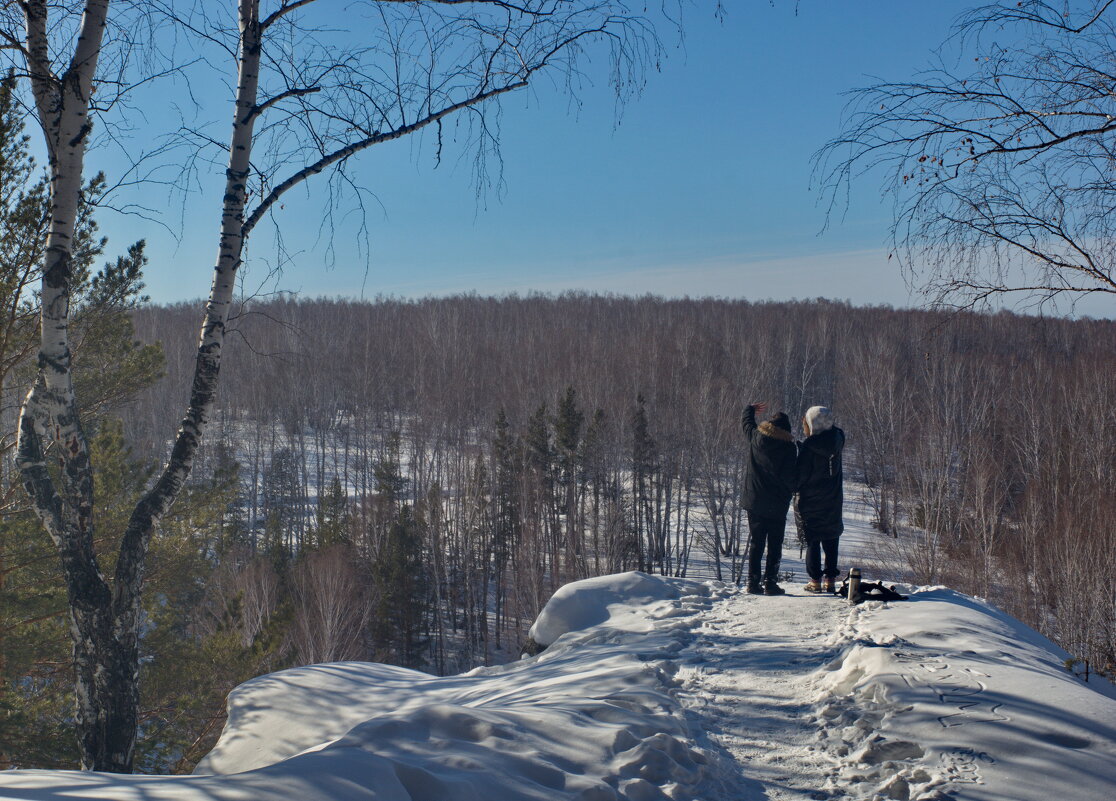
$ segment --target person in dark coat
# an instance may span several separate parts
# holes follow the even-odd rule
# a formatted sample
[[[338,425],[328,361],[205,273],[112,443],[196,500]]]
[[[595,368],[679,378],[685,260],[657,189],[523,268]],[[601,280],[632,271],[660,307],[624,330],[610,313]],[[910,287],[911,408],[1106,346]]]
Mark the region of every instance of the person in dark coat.
[[[778,572],[781,561],[787,514],[794,491],[797,474],[797,450],[787,415],[780,411],[757,426],[756,415],[764,413],[767,403],[757,403],[748,406],[743,413],[742,427],[749,444],[742,504],[747,513],[751,540],[749,554],[748,592],[755,594],[782,595],[785,591],[777,585]],[[766,549],[766,562],[761,590],[761,567]]]
[[[840,574],[837,566],[839,538],[843,530],[843,483],[842,454],[845,438],[843,431],[835,426],[832,411],[823,406],[814,406],[806,411],[803,420],[803,431],[807,438],[799,447],[797,466],[797,483],[798,493],[795,509],[806,544],[806,568],[810,581],[804,588],[811,592],[833,591],[835,578]],[[821,562],[824,552],[824,568]]]

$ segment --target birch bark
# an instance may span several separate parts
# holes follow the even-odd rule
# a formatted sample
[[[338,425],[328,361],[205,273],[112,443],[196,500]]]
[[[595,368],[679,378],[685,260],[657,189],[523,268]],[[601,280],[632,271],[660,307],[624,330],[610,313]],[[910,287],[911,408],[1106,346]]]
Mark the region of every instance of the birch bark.
[[[87,0],[73,58],[61,76],[52,71],[48,43],[48,4],[43,0],[26,3],[26,54],[38,116],[46,139],[51,175],[51,218],[42,283],[41,339],[36,380],[21,409],[17,460],[24,485],[60,556],[68,592],[74,657],[77,716],[83,768],[103,771],[132,772],[139,700],[138,689],[140,601],[147,550],[155,525],[170,507],[185,482],[215,399],[225,327],[243,247],[246,188],[257,99],[261,36],[258,0],[240,0],[239,14],[241,46],[238,58],[239,75],[217,262],[201,333],[189,406],[162,475],[136,506],[124,533],[111,586],[100,569],[94,548],[93,474],[72,382],[69,313],[73,279],[72,244],[80,195],[93,83],[109,6],[108,0]],[[49,456],[58,458],[61,468],[56,475],[49,467]]]
[[[131,770],[136,714],[135,658],[118,634],[109,606],[110,589],[94,554],[93,479],[88,446],[81,424],[72,381],[69,319],[73,274],[73,242],[88,138],[93,84],[107,19],[109,0],[87,0],[71,59],[59,75],[54,72],[50,59],[48,2],[32,0],[23,4],[26,28],[26,56],[37,113],[48,151],[51,213],[41,288],[40,339],[37,377],[21,408],[17,460],[23,483],[59,553],[67,587],[76,682],[77,715],[83,767],[107,770]],[[56,476],[48,468],[48,452],[61,463]]]

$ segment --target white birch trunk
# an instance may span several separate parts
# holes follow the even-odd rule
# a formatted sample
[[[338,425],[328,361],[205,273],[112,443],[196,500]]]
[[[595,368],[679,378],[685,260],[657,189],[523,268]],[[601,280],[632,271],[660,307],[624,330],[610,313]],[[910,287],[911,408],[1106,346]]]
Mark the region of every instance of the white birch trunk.
[[[138,503],[125,530],[112,586],[104,579],[93,549],[93,475],[73,387],[68,323],[72,280],[72,244],[81,190],[92,86],[110,1],[88,0],[72,62],[61,76],[54,76],[49,60],[47,2],[33,0],[26,5],[28,65],[39,118],[47,143],[51,172],[51,218],[42,283],[41,339],[38,376],[21,409],[18,457],[23,483],[60,554],[68,591],[75,666],[77,717],[84,769],[131,772],[138,711],[138,625],[145,559],[153,528],[170,507],[185,482],[215,399],[225,327],[243,247],[246,192],[257,98],[261,31],[257,0],[240,0],[239,78],[217,263],[202,329],[190,401],[166,467],[155,485]],[[47,467],[48,450],[61,461],[61,492]]]
[[[116,569],[112,600],[113,619],[119,635],[127,640],[138,661],[137,647],[141,593],[146,553],[155,525],[167,512],[186,482],[197,450],[215,404],[225,329],[244,243],[244,218],[257,100],[262,31],[259,16],[259,0],[239,0],[240,46],[238,61],[238,84],[230,144],[217,259],[204,319],[202,324],[188,409],[180,425],[170,457],[160,477],[137,505],[125,530]]]
[[[167,464],[155,485],[139,502],[127,526],[116,573],[114,604],[118,615],[135,625],[144,557],[154,525],[168,510],[188,477],[195,454],[215,403],[225,329],[244,243],[244,218],[258,88],[261,36],[258,0],[239,0],[241,47],[238,60],[238,85],[223,204],[218,254],[205,316],[202,324],[189,405],[181,424]]]
[[[94,557],[93,478],[87,441],[82,430],[72,383],[69,316],[73,274],[72,247],[82,183],[84,157],[91,126],[89,114],[93,82],[106,24],[109,0],[87,0],[71,62],[56,76],[50,63],[48,5],[44,0],[32,0],[25,5],[27,60],[38,117],[46,140],[51,174],[51,214],[41,288],[41,335],[37,378],[21,409],[17,460],[25,486],[60,555],[68,591],[76,682],[76,706],[83,767],[110,770],[131,770],[137,701],[134,656],[120,640],[111,613],[109,587]],[[47,468],[47,450],[61,461],[61,492]]]

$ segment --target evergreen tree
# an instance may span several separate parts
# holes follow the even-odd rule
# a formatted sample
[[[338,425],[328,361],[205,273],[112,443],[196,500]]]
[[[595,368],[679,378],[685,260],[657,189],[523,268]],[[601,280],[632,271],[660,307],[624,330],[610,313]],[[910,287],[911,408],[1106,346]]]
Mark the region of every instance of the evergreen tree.
[[[472,659],[481,654],[484,664],[488,664],[489,620],[490,599],[492,595],[494,571],[494,548],[493,496],[486,459],[480,454],[475,459],[466,490],[467,503],[462,552],[457,562],[457,571],[461,574],[452,577],[448,582],[450,594],[458,586],[464,587],[459,600],[450,599],[452,615],[459,609],[463,617],[468,656]],[[458,665],[458,670],[468,669],[468,664]]]
[[[371,635],[374,644],[376,660],[414,668],[423,667],[429,644],[429,620],[431,609],[431,583],[422,545],[423,520],[417,518],[411,505],[403,504],[388,531],[384,544],[373,565],[373,579],[375,598]]]
[[[36,321],[34,303],[30,287],[37,278],[45,240],[48,188],[46,178],[37,174],[36,166],[28,151],[29,138],[24,132],[23,121],[14,97],[15,79],[11,73],[0,82],[0,317],[0,390],[3,394],[1,408],[8,410],[18,407],[18,398],[10,381],[13,371],[28,360],[36,348],[35,329]],[[19,484],[5,475],[3,500],[12,501],[12,490]],[[2,421],[4,435],[14,431],[15,424],[9,410]],[[14,445],[14,437],[4,436],[0,453],[7,453]],[[5,461],[5,474],[9,468]]]
[[[275,638],[264,648],[243,645],[229,632],[200,632],[194,623],[219,556],[220,521],[237,488],[226,474],[187,488],[151,543],[151,563],[145,607],[147,629],[142,643],[141,700],[142,736],[137,747],[137,763],[148,770],[169,771],[214,721],[223,721],[225,696],[232,687],[259,672],[261,651],[278,647]],[[0,713],[5,717],[0,732],[0,763],[7,767],[75,768],[81,759],[73,729],[73,684],[65,589],[56,576],[56,555],[44,538],[37,536],[38,523],[28,511],[0,518],[0,545],[9,569],[0,585]],[[100,419],[91,442],[97,466],[95,487],[101,513],[108,522],[125,517],[153,471],[133,458],[124,438],[121,422],[111,419]],[[221,728],[218,724],[205,742],[211,744]]]
[[[275,451],[263,480],[264,523],[266,548],[279,565],[287,564],[297,553],[301,544],[302,516],[304,497],[297,459],[288,447]]]
[[[605,467],[606,448],[605,413],[603,409],[597,408],[587,428],[580,447],[581,480],[588,492],[590,505],[588,525],[591,533],[591,540],[593,548],[594,573],[601,574],[601,502],[607,479]]]
[[[505,412],[501,408],[497,417],[493,442],[493,460],[494,470],[493,495],[495,536],[494,541],[494,558],[498,572],[506,566],[512,545],[519,536],[520,514],[518,483],[522,471],[523,455],[519,442],[512,433]]]
[[[227,502],[219,517],[219,538],[218,550],[222,555],[237,549],[249,549],[254,545],[249,529],[247,504],[240,478],[240,465],[232,448],[226,442],[219,442],[214,444],[212,459],[213,464],[212,479],[217,484],[230,487],[233,491],[227,496]]]
[[[59,575],[58,555],[39,524],[26,510],[26,500],[6,458],[15,441],[13,412],[32,375],[38,296],[32,285],[39,280],[49,219],[48,188],[28,150],[21,111],[14,98],[15,80],[10,74],[0,82],[0,409],[0,463],[3,467],[0,501],[5,513],[0,520],[0,712],[6,719],[0,730],[0,766],[74,767],[79,757],[73,726],[73,676],[66,593]],[[162,347],[136,342],[129,312],[142,301],[142,271],[146,261],[143,242],[132,245],[126,254],[94,272],[94,264],[104,251],[107,241],[98,234],[92,201],[104,191],[105,178],[98,175],[84,187],[72,240],[73,293],[70,304],[70,327],[74,385],[84,401],[80,422],[90,436],[90,451],[98,454],[93,485],[100,504],[98,518],[111,531],[123,531],[124,503],[135,498],[150,472],[133,461],[124,445],[121,425],[109,416],[139,391],[155,382],[163,373]],[[111,556],[99,566],[111,572]],[[111,542],[105,553],[116,553]]]
[[[495,434],[492,445],[493,463],[493,522],[492,555],[494,566],[494,588],[496,643],[498,648],[501,644],[501,633],[507,622],[506,611],[509,588],[507,580],[514,544],[519,540],[521,533],[520,480],[523,467],[523,452],[519,441],[512,433],[505,412],[502,408],[498,413],[495,426]]]
[[[401,433],[394,430],[389,437],[382,458],[373,465],[373,475],[377,490],[390,506],[402,501],[408,483],[402,472],[401,463]]]
[[[571,385],[559,400],[553,423],[555,433],[554,450],[558,474],[557,479],[561,494],[561,503],[566,525],[565,548],[566,561],[565,580],[573,580],[586,577],[588,573],[582,550],[583,533],[578,507],[580,466],[579,461],[579,446],[584,419],[584,414],[577,406],[575,390]]]
[[[550,434],[548,407],[544,402],[529,419],[524,437],[524,443],[527,466],[541,479],[549,485],[552,472],[553,452]]]
[[[655,470],[656,451],[655,442],[650,433],[644,396],[639,393],[632,420],[633,527],[638,546],[640,569],[649,571],[662,555],[654,553],[652,517],[652,500],[650,486]],[[644,538],[646,536],[649,547],[645,550]]]
[[[339,478],[334,475],[328,487],[319,494],[311,540],[314,548],[324,549],[333,545],[350,543],[350,516],[348,506],[348,498]]]
[[[67,722],[72,712],[72,679],[69,666],[69,641],[66,616],[66,592],[56,577],[57,558],[48,540],[36,535],[37,520],[26,510],[0,517],[0,719],[0,767],[76,767],[79,757],[77,742]]]
[[[584,418],[584,413],[578,408],[574,389],[571,385],[559,400],[556,414],[553,420],[555,439],[554,443],[560,472],[560,480],[565,486],[576,482],[578,450]]]

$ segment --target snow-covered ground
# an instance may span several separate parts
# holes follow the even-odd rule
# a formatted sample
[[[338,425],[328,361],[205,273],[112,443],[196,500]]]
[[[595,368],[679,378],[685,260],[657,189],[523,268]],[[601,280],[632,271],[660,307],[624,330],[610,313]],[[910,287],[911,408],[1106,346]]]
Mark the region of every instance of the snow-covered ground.
[[[941,587],[915,588],[909,601],[848,607],[840,598],[805,594],[797,547],[788,540],[785,569],[794,574],[785,597],[751,596],[709,580],[662,579],[633,572],[569,585],[558,592],[532,629],[533,638],[550,646],[536,657],[451,677],[436,677],[382,664],[344,663],[306,667],[260,677],[239,687],[230,699],[230,720],[218,745],[192,777],[160,777],[36,771],[0,772],[0,798],[35,800],[191,801],[237,799],[455,801],[704,799],[711,801],[802,799],[970,799],[974,801],[1110,801],[1116,797],[1116,690],[1101,679],[1085,683],[1064,669],[1065,653],[1040,635],[982,602]],[[845,565],[868,558],[869,527],[855,519],[843,541]]]

